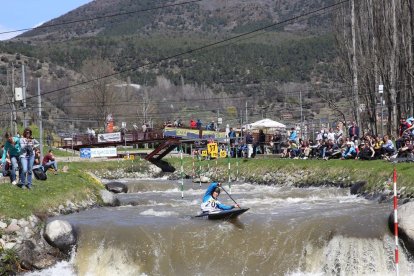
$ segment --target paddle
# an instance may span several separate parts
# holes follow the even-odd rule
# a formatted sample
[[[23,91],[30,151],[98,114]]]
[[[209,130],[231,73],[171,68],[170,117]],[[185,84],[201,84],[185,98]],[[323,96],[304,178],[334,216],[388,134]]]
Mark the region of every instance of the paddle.
[[[238,207],[239,209],[240,207],[240,206],[232,197],[224,188],[224,187],[221,186],[220,188],[227,194],[230,198]]]

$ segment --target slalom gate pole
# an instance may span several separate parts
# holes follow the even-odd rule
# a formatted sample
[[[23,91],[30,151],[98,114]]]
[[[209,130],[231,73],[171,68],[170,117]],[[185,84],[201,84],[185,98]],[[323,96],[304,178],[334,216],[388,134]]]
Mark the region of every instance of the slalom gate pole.
[[[239,172],[239,164],[238,155],[238,151],[236,147],[236,182],[238,182]]]
[[[397,187],[397,173],[396,168],[394,168],[393,177],[393,183],[394,197],[393,201],[394,205],[394,226],[395,246],[395,261],[396,275],[399,276],[399,253],[398,249],[399,245],[398,238],[398,211],[397,213],[398,206]]]
[[[180,171],[181,177],[181,196],[183,199],[184,195],[183,193],[184,187],[184,178],[183,161],[183,152],[182,143],[180,146],[180,151],[181,167],[181,173]]]
[[[228,178],[229,192],[231,195],[231,167],[230,152],[230,142],[228,145],[228,151],[227,155],[228,163]]]
[[[199,168],[198,173],[199,181],[199,185],[201,188],[201,158],[200,154],[198,154],[198,158]]]
[[[192,151],[192,165],[193,179],[194,179],[196,174],[195,173],[195,163],[194,158],[194,154]]]

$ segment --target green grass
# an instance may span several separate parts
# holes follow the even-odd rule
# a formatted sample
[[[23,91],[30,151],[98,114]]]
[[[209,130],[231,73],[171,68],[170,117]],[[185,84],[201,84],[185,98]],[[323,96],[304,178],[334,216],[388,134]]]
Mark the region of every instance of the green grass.
[[[10,184],[0,184],[0,218],[24,218],[35,213],[42,213],[46,212],[51,208],[56,208],[61,204],[65,205],[66,201],[79,202],[89,197],[96,198],[100,189],[104,189],[103,185],[86,173],[88,171],[112,171],[121,168],[134,171],[144,170],[145,168],[142,160],[137,160],[133,161],[122,161],[92,162],[74,162],[68,163],[62,162],[58,164],[60,168],[67,165],[69,169],[67,173],[60,172],[57,176],[48,172],[48,179],[44,181],[33,180],[33,190],[21,189]]]
[[[392,163],[380,160],[374,161],[344,160],[331,160],[327,161],[319,160],[300,160],[284,159],[264,158],[262,159],[239,159],[239,176],[244,177],[250,177],[255,176],[259,179],[261,176],[271,172],[280,172],[294,174],[307,172],[307,181],[312,182],[316,182],[322,180],[333,180],[344,179],[348,182],[361,181],[367,181],[365,191],[379,191],[384,189],[386,183],[392,181],[392,177],[394,166],[397,170],[397,183],[398,189],[405,187],[404,194],[414,194],[414,168],[413,164],[407,163],[392,164]],[[226,182],[228,175],[228,159],[218,159],[219,180]],[[184,158],[184,171],[188,174],[192,173],[192,158]],[[210,164],[210,169],[216,168],[216,164],[215,160],[207,161],[201,161],[203,171],[207,170],[207,162]],[[169,158],[168,160],[174,167],[179,168],[180,162],[180,158]],[[233,177],[236,173],[236,159],[231,158],[231,174]],[[199,163],[195,161],[196,171]]]

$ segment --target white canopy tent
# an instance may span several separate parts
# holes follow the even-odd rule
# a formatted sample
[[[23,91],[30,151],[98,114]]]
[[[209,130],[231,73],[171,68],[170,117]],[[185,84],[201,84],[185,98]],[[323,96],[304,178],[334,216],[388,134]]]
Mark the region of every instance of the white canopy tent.
[[[244,128],[249,130],[264,129],[285,129],[286,127],[287,126],[279,122],[266,118],[253,123],[249,124],[243,126]]]

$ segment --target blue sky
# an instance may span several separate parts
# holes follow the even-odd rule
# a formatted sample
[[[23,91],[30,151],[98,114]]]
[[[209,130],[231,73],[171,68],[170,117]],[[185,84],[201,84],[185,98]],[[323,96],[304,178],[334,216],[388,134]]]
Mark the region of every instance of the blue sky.
[[[0,25],[0,33],[3,32],[33,27],[57,17],[89,2],[93,0],[2,0],[0,4],[1,8]],[[0,40],[6,39],[17,35],[19,33],[12,33],[8,34],[0,34]]]

